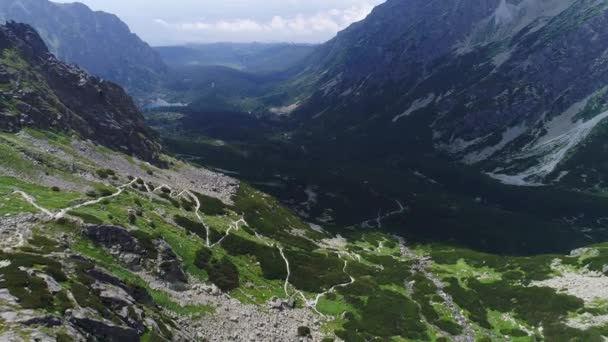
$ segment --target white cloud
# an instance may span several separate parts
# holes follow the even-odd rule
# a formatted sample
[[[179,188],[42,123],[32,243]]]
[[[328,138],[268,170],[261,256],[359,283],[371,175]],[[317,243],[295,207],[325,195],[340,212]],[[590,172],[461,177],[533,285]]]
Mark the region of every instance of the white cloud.
[[[129,25],[131,29],[143,39],[153,45],[167,45],[188,43],[228,41],[239,42],[274,42],[281,41],[318,43],[331,38],[339,31],[353,22],[363,19],[373,8],[386,0],[78,0],[97,10],[101,10],[116,14]],[[72,2],[76,0],[52,0],[59,2]]]
[[[354,22],[364,19],[372,10],[375,6],[370,2],[364,1],[361,3],[353,5],[344,9],[331,9],[314,13],[309,15],[299,14],[289,17],[278,15],[269,20],[263,21],[246,18],[224,19],[212,21],[201,20],[186,22],[169,22],[163,19],[154,19],[155,23],[167,28],[183,31],[198,31],[238,33],[265,33],[285,35],[291,36],[296,35],[302,36],[323,33],[332,35],[345,28]]]

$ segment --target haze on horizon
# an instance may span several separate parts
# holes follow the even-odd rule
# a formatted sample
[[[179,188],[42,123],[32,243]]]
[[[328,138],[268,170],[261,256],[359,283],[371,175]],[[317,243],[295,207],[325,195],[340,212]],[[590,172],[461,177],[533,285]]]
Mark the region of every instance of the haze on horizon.
[[[386,0],[205,0],[128,0],[79,0],[95,10],[99,10],[115,14],[128,24],[133,32],[153,46],[183,44],[188,43],[233,42],[278,42],[319,43],[331,39],[338,32],[354,22],[364,19],[373,8]],[[59,2],[74,2],[69,0],[55,0]]]

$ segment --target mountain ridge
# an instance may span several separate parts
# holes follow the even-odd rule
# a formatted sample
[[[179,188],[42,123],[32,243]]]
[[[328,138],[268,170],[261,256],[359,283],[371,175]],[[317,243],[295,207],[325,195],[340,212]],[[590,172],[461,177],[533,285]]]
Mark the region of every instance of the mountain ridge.
[[[156,134],[147,127],[142,116],[131,99],[118,85],[90,76],[79,68],[65,64],[57,60],[48,50],[43,41],[30,25],[9,22],[5,25],[0,27],[3,77],[3,98],[2,127],[9,131],[16,131],[28,127],[33,127],[75,132],[85,139],[91,139],[111,148],[135,155],[149,161],[155,161],[160,149]]]
[[[54,3],[49,1],[25,0],[1,0],[0,5],[0,21],[12,20],[32,25],[41,35],[52,53],[65,62],[77,64],[91,73],[119,84],[124,87],[133,95],[142,95],[146,92],[155,90],[158,85],[159,77],[167,71],[167,67],[156,52],[136,35],[130,31],[129,27],[115,15],[100,11],[93,11],[82,3]]]
[[[417,121],[425,121],[420,127],[427,145],[456,159],[478,166],[485,172],[506,182],[522,185],[557,182],[585,187],[580,173],[559,178],[566,157],[581,146],[600,121],[601,107],[582,113],[590,99],[603,104],[605,78],[604,59],[605,46],[593,43],[605,39],[607,5],[600,1],[546,0],[521,1],[493,0],[478,2],[464,0],[454,2],[447,8],[436,2],[408,1],[389,1],[377,7],[364,21],[354,24],[323,45],[309,58],[302,74],[292,84],[307,84],[308,94],[291,100],[284,105],[298,104],[291,117],[295,127],[319,132],[318,136],[370,136],[391,135],[394,145],[408,144],[409,137],[399,137],[399,130],[408,125],[418,125]],[[566,115],[577,103],[580,107],[566,130],[573,137],[554,149],[521,150],[533,137],[550,130],[552,118]],[[535,165],[523,169],[532,159],[536,159]],[[389,152],[394,147],[382,146]]]

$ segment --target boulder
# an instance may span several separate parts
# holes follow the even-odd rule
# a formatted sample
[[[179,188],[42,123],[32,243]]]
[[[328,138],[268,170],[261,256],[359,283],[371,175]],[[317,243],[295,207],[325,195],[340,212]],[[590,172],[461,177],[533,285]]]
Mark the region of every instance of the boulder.
[[[181,263],[177,256],[166,242],[162,240],[155,240],[155,245],[157,246],[158,254],[158,259],[157,274],[161,279],[170,283],[186,284],[188,280],[187,276],[181,267]]]
[[[66,316],[69,322],[77,326],[91,335],[96,337],[100,341],[114,342],[139,341],[140,337],[137,330],[127,327],[115,325],[110,322],[97,319],[95,313],[91,309],[79,308],[80,309],[69,310],[66,312]]]

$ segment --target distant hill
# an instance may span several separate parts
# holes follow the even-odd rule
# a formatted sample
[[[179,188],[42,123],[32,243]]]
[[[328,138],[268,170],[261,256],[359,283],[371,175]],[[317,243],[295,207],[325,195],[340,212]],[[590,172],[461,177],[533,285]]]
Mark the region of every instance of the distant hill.
[[[270,73],[288,70],[295,65],[301,62],[315,50],[316,45],[308,44],[273,43],[215,43],[211,44],[193,44],[178,46],[155,47],[167,65],[174,67],[189,66],[225,66],[255,73]]]
[[[76,64],[93,74],[117,83],[124,87],[133,95],[152,90],[158,85],[158,76],[166,71],[166,67],[159,55],[136,35],[130,31],[129,27],[115,15],[92,10],[80,3],[59,4],[44,0],[0,0],[0,21],[7,21],[11,20],[31,25],[38,31],[53,54],[63,61]]]

